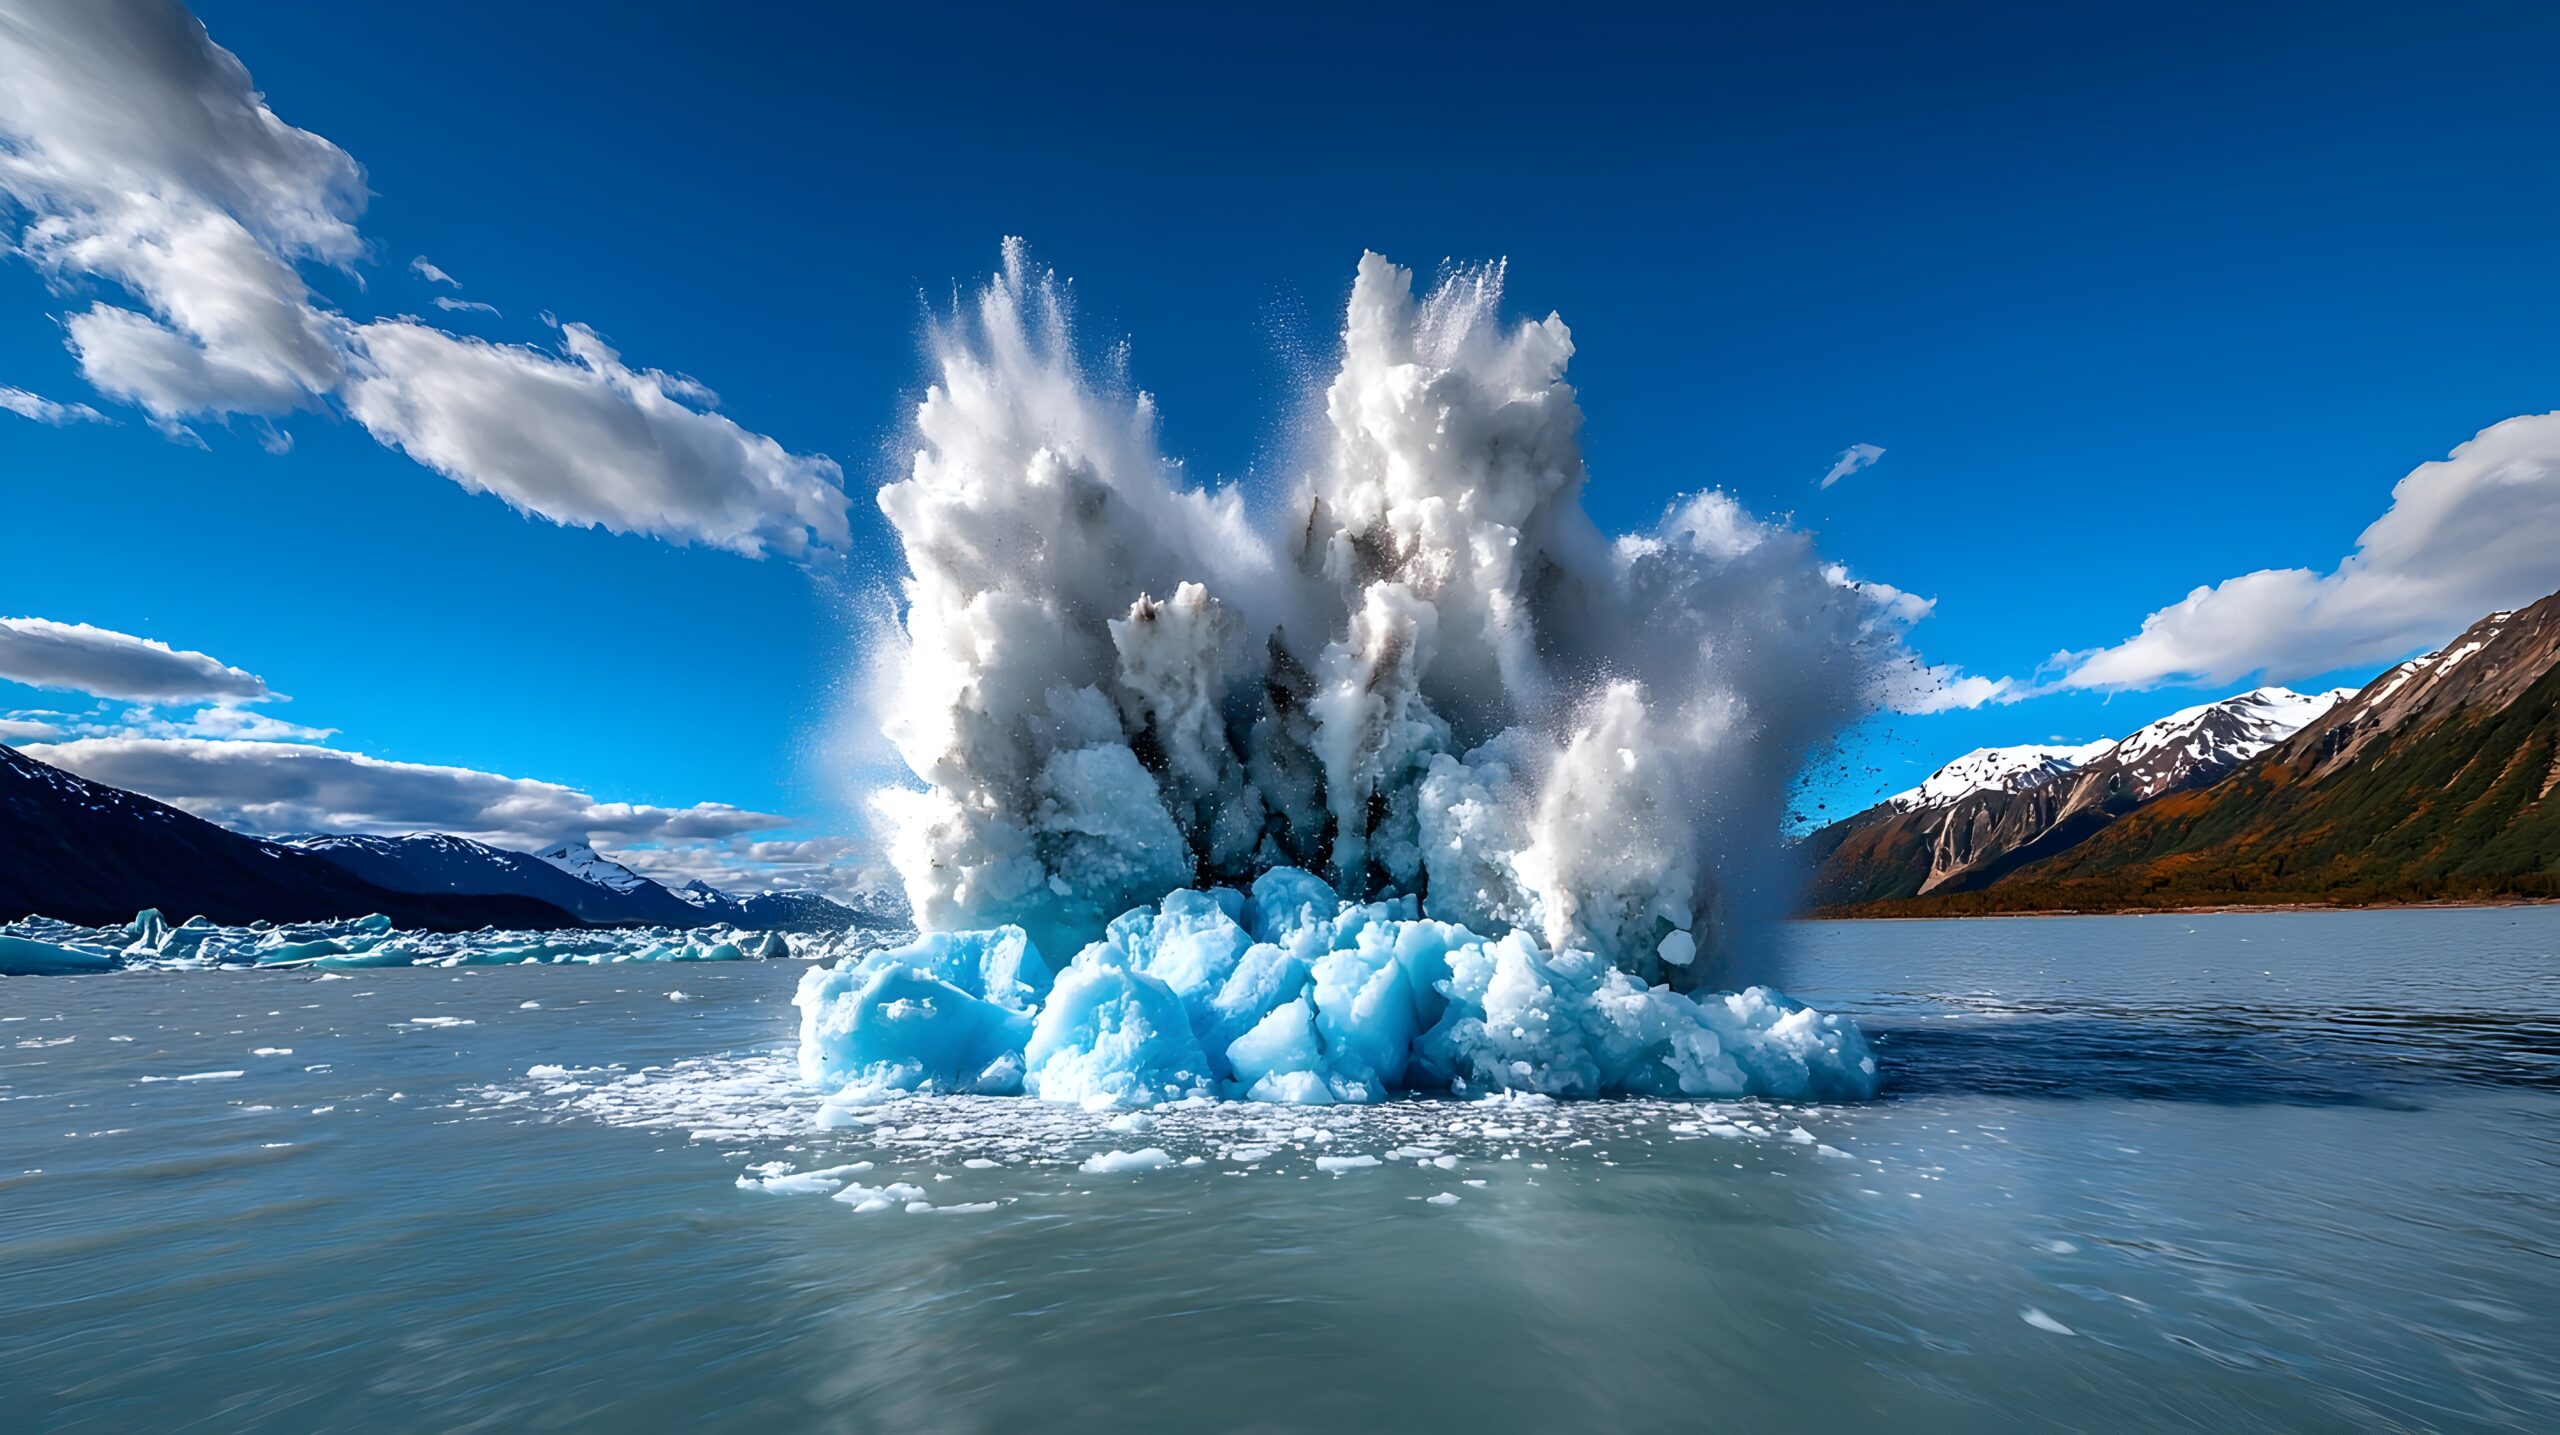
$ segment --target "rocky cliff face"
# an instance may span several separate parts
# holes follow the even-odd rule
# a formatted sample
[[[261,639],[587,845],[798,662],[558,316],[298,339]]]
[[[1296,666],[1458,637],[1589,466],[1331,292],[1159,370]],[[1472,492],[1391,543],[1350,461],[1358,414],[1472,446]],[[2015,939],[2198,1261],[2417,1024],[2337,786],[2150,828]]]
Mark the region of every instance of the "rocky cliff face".
[[[2420,732],[2460,711],[2483,712],[2508,707],[2560,662],[2560,593],[2524,609],[2490,614],[2474,624],[2442,650],[2399,665],[2295,735],[2269,757],[2301,778],[2316,782],[2357,761],[2387,734]]]

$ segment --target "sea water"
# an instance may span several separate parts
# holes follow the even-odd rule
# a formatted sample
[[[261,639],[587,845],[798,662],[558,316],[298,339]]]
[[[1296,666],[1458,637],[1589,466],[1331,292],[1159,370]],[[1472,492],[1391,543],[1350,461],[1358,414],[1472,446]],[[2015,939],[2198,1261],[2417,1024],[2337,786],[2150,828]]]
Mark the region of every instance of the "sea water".
[[[838,1119],[795,1083],[797,964],[139,973],[0,980],[0,1390],[11,1430],[362,1428],[881,1429],[1781,1429],[1882,1422],[1898,1429],[2552,1429],[2560,1418],[2560,909],[2494,910],[1799,925],[1789,930],[1788,989],[1865,1026],[1886,1075],[1870,1104],[1412,1099],[1316,1110],[1239,1103],[1095,1113],[1017,1098],[914,1098]]]

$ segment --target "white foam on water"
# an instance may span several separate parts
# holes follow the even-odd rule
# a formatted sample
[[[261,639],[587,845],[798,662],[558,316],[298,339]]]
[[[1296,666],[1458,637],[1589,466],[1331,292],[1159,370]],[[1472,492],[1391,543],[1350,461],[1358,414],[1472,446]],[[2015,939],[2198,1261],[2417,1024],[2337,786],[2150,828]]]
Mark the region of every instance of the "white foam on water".
[[[1139,1181],[1296,1178],[1352,1173],[1361,1187],[1384,1179],[1417,1200],[1441,1192],[1453,1169],[1468,1168],[1467,1186],[1482,1192],[1521,1182],[1591,1178],[1621,1159],[1663,1154],[1707,1123],[1733,1131],[1734,1150],[1779,1173],[1828,1161],[1786,1134],[1799,1126],[1819,1131],[1837,1148],[1850,1145],[1863,1109],[1762,1101],[1706,1102],[1641,1097],[1567,1102],[1514,1094],[1467,1100],[1410,1095],[1370,1105],[1304,1109],[1200,1098],[1152,1108],[1147,1146],[1131,1149],[1116,1112],[1010,1097],[911,1094],[855,1109],[832,1105],[798,1079],[794,1051],[779,1047],[640,1066],[545,1064],[518,1081],[466,1089],[464,1118],[525,1123],[584,1122],[670,1135],[733,1160],[736,1185],[755,1194],[825,1196],[861,1214],[898,1213],[921,1201],[944,1213],[983,1211],[986,1204],[1079,1199],[1099,1174]]]

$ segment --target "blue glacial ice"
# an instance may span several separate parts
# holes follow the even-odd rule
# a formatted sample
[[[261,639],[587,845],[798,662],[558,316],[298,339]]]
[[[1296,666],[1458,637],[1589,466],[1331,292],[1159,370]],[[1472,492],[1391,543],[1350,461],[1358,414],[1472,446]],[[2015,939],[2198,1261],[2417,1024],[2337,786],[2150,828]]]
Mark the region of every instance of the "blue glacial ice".
[[[1181,890],[1123,915],[1054,974],[1022,927],[934,934],[808,971],[799,987],[801,1076],[842,1108],[913,1092],[1019,1094],[1101,1110],[1219,1097],[1301,1105],[1378,1102],[1402,1091],[1860,1100],[1875,1093],[1878,1067],[1854,1022],[1808,1009],[1765,987],[1701,995],[1652,984],[1584,949],[1547,950],[1526,930],[1494,936],[1419,916],[1412,899],[1346,903],[1308,872],[1277,868],[1243,892]]]

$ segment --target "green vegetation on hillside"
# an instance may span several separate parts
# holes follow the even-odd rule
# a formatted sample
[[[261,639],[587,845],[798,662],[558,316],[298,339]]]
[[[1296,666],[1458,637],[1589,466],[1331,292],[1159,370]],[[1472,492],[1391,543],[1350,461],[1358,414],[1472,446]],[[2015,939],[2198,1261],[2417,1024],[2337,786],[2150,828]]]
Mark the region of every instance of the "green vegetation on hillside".
[[[2560,668],[2552,669],[2513,702],[2491,713],[2460,712],[2415,732],[2385,734],[2345,767],[2317,781],[2304,781],[2281,763],[2255,763],[2214,787],[2164,798],[2117,821],[2066,852],[2018,870],[1985,889],[1821,909],[1827,915],[1895,916],[2144,909],[2227,904],[2361,904],[2412,901],[2560,898]]]

